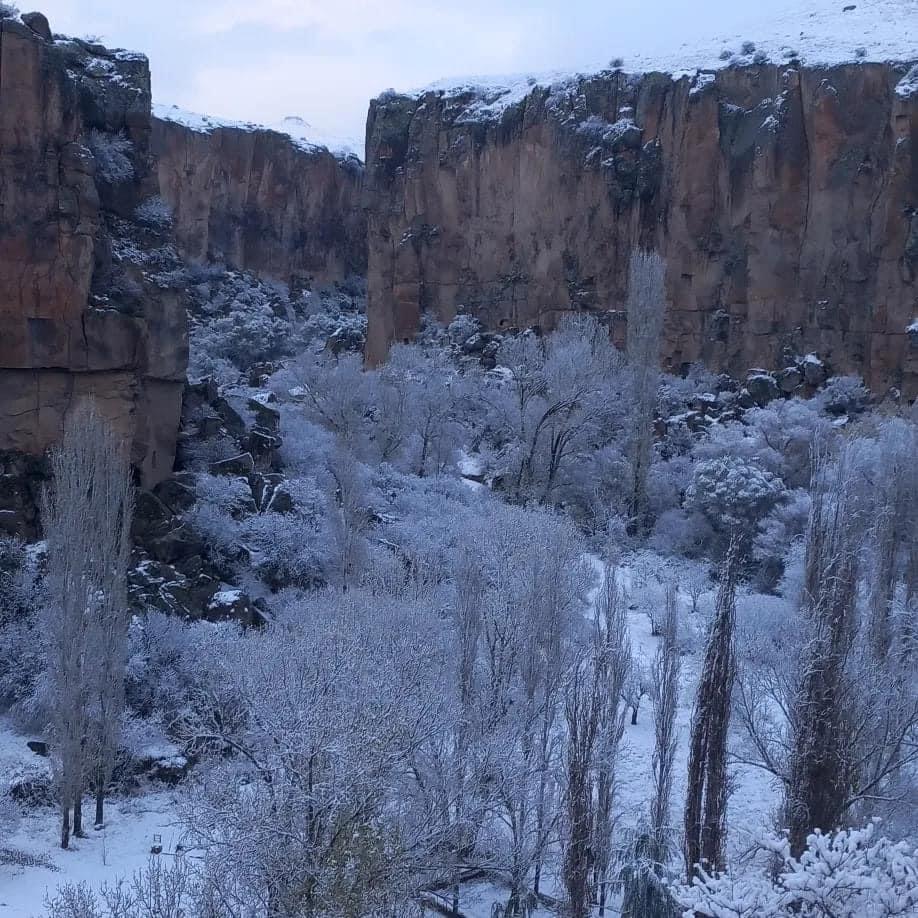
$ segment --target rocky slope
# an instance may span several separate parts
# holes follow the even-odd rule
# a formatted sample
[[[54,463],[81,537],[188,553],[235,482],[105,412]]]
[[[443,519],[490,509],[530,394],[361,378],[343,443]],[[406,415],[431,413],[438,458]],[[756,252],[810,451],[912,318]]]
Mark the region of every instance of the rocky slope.
[[[355,156],[331,154],[326,148],[300,142],[283,133],[246,125],[225,125],[205,118],[196,123],[170,117],[167,109],[153,121],[152,146],[157,162],[160,193],[174,211],[176,236],[184,255],[193,260],[216,262],[292,284],[333,282],[366,273],[366,224],[362,206],[363,165]]]
[[[623,337],[628,256],[635,246],[658,249],[668,261],[664,364],[677,370],[696,360],[740,375],[753,366],[779,370],[814,352],[831,373],[861,373],[877,391],[899,386],[909,398],[918,394],[918,333],[908,331],[918,313],[918,80],[908,64],[857,64],[809,68],[794,62],[739,65],[680,77],[655,72],[637,76],[615,70],[549,87],[531,84],[515,91],[437,90],[414,96],[387,94],[371,103],[367,137],[369,334],[367,352],[371,362],[382,360],[390,343],[413,336],[425,309],[443,321],[467,310],[494,328],[553,324],[568,310],[592,310],[608,316],[617,337]]]
[[[16,515],[26,500],[14,484],[14,454],[38,455],[58,438],[67,412],[80,397],[91,395],[133,445],[133,459],[147,485],[171,473],[187,359],[186,319],[180,284],[172,280],[178,257],[169,243],[167,222],[155,206],[156,182],[149,165],[150,81],[148,62],[142,55],[106,49],[88,41],[53,39],[45,18],[36,14],[0,21],[0,399],[0,516]]]

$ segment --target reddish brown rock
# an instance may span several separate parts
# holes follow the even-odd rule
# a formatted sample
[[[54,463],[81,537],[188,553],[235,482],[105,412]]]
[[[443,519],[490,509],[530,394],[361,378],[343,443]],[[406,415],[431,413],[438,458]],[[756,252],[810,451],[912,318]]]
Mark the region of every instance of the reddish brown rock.
[[[111,51],[87,41],[49,41],[41,22],[32,18],[32,29],[14,20],[0,21],[0,449],[38,455],[59,438],[66,414],[81,397],[92,396],[132,444],[133,459],[147,484],[160,480],[172,470],[187,356],[184,304],[179,292],[151,273],[139,252],[163,244],[161,239],[146,239],[133,221],[136,208],[157,189],[149,168],[150,95],[148,62],[141,55]]]
[[[910,65],[859,64],[818,69],[766,64],[674,79],[668,75],[605,73],[556,88],[535,87],[522,101],[502,109],[482,94],[429,92],[417,98],[388,94],[371,103],[367,144],[369,361],[379,362],[392,342],[413,336],[423,309],[446,321],[465,309],[493,328],[553,324],[568,310],[588,310],[607,315],[617,337],[622,335],[628,257],[635,246],[659,249],[668,261],[664,363],[675,371],[696,360],[741,376],[752,366],[781,369],[791,357],[815,352],[833,373],[861,373],[877,391],[897,385],[911,398],[918,394],[918,349],[906,333],[918,312],[918,95],[895,91]]]
[[[330,283],[366,273],[366,221],[362,205],[363,165],[355,156],[336,156],[323,147],[308,147],[279,132],[240,126],[217,126],[198,130],[172,120],[154,118],[152,148],[157,159],[160,194],[174,211],[176,237],[184,255],[195,261],[222,263],[290,284]]]

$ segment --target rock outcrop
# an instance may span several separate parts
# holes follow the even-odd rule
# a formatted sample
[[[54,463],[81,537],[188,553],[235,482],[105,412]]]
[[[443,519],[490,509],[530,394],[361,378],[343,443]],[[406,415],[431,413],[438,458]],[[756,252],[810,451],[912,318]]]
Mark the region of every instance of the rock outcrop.
[[[664,365],[677,371],[695,360],[742,376],[751,367],[781,369],[812,352],[835,374],[860,373],[876,391],[896,386],[912,399],[918,392],[918,342],[908,332],[918,313],[918,80],[908,78],[910,65],[874,64],[805,67],[792,63],[733,67],[676,78],[668,74],[608,72],[550,87],[534,85],[514,100],[498,91],[431,91],[416,97],[387,94],[371,103],[367,140],[369,334],[366,354],[372,363],[382,360],[391,342],[411,338],[425,309],[444,322],[465,310],[492,327],[551,326],[568,310],[588,310],[606,315],[618,340],[623,337],[628,258],[635,246],[660,250],[668,262]]]
[[[176,235],[183,254],[193,261],[219,263],[293,285],[330,283],[366,273],[366,221],[362,205],[363,165],[355,156],[331,153],[324,147],[307,144],[280,132],[243,125],[225,125],[205,119],[197,126],[166,118],[154,118],[152,144],[157,163],[160,193],[174,213]]]
[[[154,483],[172,471],[187,358],[186,318],[180,283],[173,278],[178,258],[155,204],[156,182],[149,163],[150,79],[147,58],[130,52],[111,51],[89,41],[51,38],[45,17],[28,15],[0,21],[0,453],[39,455],[59,438],[67,414],[79,399],[90,395],[132,445],[133,460],[145,485]],[[0,462],[0,472],[12,474],[7,466]]]

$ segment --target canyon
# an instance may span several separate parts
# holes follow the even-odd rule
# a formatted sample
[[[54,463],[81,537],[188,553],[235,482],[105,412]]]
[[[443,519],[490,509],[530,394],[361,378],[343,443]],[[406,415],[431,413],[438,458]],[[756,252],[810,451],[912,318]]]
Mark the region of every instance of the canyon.
[[[131,459],[143,487],[153,487],[173,472],[188,362],[187,266],[197,263],[217,263],[297,287],[330,284],[366,274],[366,235],[362,196],[363,167],[360,160],[247,125],[203,130],[152,116],[149,60],[141,53],[109,49],[94,41],[55,36],[42,13],[0,17],[0,328],[0,530],[36,533],[44,453],[59,440],[69,411],[89,396],[130,445]]]
[[[861,374],[877,395],[918,396],[918,65],[862,62],[826,67],[751,61],[710,71],[630,74],[618,69],[555,81],[384,94],[369,103],[365,167],[356,156],[336,153],[280,131],[152,112],[149,63],[142,54],[108,49],[92,41],[54,36],[43,15],[0,19],[0,515],[35,517],[36,494],[22,495],[25,456],[37,460],[59,437],[67,412],[89,394],[128,440],[141,484],[151,488],[173,470],[188,357],[187,266],[214,263],[301,289],[368,278],[367,362],[378,365],[394,342],[412,340],[425,314],[445,323],[466,312],[490,329],[553,328],[566,313],[584,311],[601,316],[618,344],[625,340],[628,260],[636,248],[659,251],[667,261],[667,299],[661,356],[666,369],[680,374],[696,361],[741,378],[752,369],[783,372],[788,393],[835,374]]]
[[[490,328],[553,327],[566,312],[585,310],[606,318],[617,341],[624,341],[627,263],[634,248],[657,250],[667,261],[667,305],[661,354],[665,368],[679,373],[696,360],[741,377],[752,367],[780,371],[812,353],[833,374],[859,373],[879,395],[893,387],[912,399],[918,392],[918,99],[913,64],[859,63],[828,67],[753,63],[689,75],[629,74],[616,70],[548,85],[427,91],[417,95],[386,94],[371,102],[367,136],[367,185],[369,252],[368,360],[380,363],[392,342],[411,339],[426,312],[443,323],[466,311]]]

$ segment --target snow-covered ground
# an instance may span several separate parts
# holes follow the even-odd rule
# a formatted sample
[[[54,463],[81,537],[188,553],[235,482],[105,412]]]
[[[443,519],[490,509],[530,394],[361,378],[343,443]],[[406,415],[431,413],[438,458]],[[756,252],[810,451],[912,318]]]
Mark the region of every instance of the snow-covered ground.
[[[641,702],[637,725],[631,725],[629,714],[617,765],[618,788],[617,808],[621,816],[620,828],[635,826],[648,815],[651,791],[651,762],[654,744],[654,722],[651,702],[646,696]],[[729,803],[729,825],[728,848],[731,854],[745,852],[752,838],[771,828],[771,815],[780,799],[776,789],[759,769],[735,766],[730,769],[733,787]],[[674,826],[680,825],[685,791],[690,723],[695,692],[704,650],[702,640],[698,640],[696,648],[682,658],[682,684],[677,715],[678,745],[675,759],[671,818]],[[507,890],[491,881],[470,883],[462,889],[462,913],[473,918],[490,918],[492,904],[506,902]],[[639,664],[649,664],[656,653],[660,638],[652,636],[650,619],[644,611],[634,607],[627,613],[633,659]],[[692,616],[690,596],[678,592],[680,624],[702,631],[702,622],[711,610],[714,596],[713,589],[699,599],[700,612]],[[617,576],[631,606],[636,605],[636,598],[648,589],[639,572],[626,561],[617,568]],[[594,584],[588,594],[587,618],[592,618],[594,601],[603,585],[606,569],[599,556],[589,555],[587,559],[595,574]],[[543,891],[561,896],[560,879],[550,868],[548,877],[543,878]],[[639,564],[644,567],[655,559],[644,554]],[[614,903],[610,903],[605,914],[615,914]],[[662,568],[665,559],[656,558]],[[535,915],[552,914],[538,910]]]
[[[636,825],[648,812],[651,788],[651,764],[654,742],[654,727],[652,705],[646,697],[640,707],[637,725],[627,722],[617,771],[620,780],[619,805],[625,824]],[[682,660],[682,684],[677,715],[678,744],[674,767],[672,821],[679,826],[685,791],[691,714],[704,650],[700,632],[714,598],[712,589],[700,599],[700,612],[694,616],[690,613],[691,599],[681,592],[677,593],[681,629],[684,623],[699,631],[699,638],[692,652],[684,654]],[[757,833],[770,827],[770,816],[780,799],[762,770],[746,767],[733,767],[730,772],[734,783],[729,805],[730,813],[728,847],[732,853],[745,849],[749,832]],[[644,611],[632,608],[628,613],[629,633],[635,662],[649,664],[655,656],[660,639],[652,636],[650,619]],[[625,564],[619,568],[618,575],[632,606],[642,588],[635,580],[635,573]],[[604,576],[603,564],[593,556],[591,561],[599,579]]]
[[[173,794],[163,791],[152,791],[137,797],[114,799],[108,803],[105,829],[97,832],[90,829],[86,839],[73,839],[68,851],[59,848],[59,827],[56,811],[48,807],[24,811],[12,832],[0,836],[0,918],[38,918],[44,914],[45,899],[61,885],[85,883],[97,891],[104,883],[113,884],[122,879],[128,880],[148,863],[155,835],[160,835],[165,856],[174,850],[182,835]],[[27,749],[25,737],[15,732],[5,723],[0,723],[0,776],[7,778],[23,771],[43,770],[48,762]],[[2,852],[19,852],[34,861],[28,865],[12,864]]]
[[[621,50],[621,67],[628,72],[656,71],[681,76],[764,59],[780,62],[795,58],[808,65],[887,61],[918,62],[918,0],[777,0],[769,4],[738,3],[723,15],[724,27],[705,39],[675,42],[666,30],[648,30],[639,43]],[[610,68],[611,60],[585,62],[576,70],[446,78],[410,91],[415,95],[431,90],[453,94],[473,90],[486,97],[474,107],[479,117],[497,117],[505,108],[522,100],[536,86],[561,87],[586,75]]]
[[[172,852],[182,836],[175,796],[167,791],[155,791],[133,798],[123,798],[110,802],[106,831],[75,840],[70,851],[59,850],[57,815],[52,809],[27,811],[12,834],[0,839],[0,848],[22,852],[47,865],[15,866],[0,863],[0,918],[30,918],[42,915],[45,896],[62,884],[85,882],[98,890],[102,884],[129,878],[147,864],[155,835],[161,835],[165,852]],[[637,725],[627,724],[619,759],[619,806],[623,825],[635,825],[647,814],[654,738],[652,705],[647,697],[642,702]],[[752,769],[734,769],[735,789],[730,801],[730,849],[735,852],[746,848],[748,834],[766,828],[779,797],[761,772]],[[677,717],[679,741],[675,767],[672,816],[675,825],[680,821],[685,778],[690,717],[703,649],[701,640],[683,658],[683,681]],[[28,749],[25,738],[0,721],[0,772],[4,775],[46,767],[46,762]],[[474,918],[488,918],[492,903],[505,901],[506,891],[490,882],[471,884],[463,890],[463,913]],[[634,659],[650,663],[660,640],[652,635],[649,617],[639,607],[629,610],[629,629]],[[646,555],[637,567],[624,562],[617,571],[632,604],[649,588],[642,580],[654,558]],[[692,617],[689,596],[679,593],[680,619],[685,622],[698,619],[697,630],[713,602],[713,591],[700,598],[701,613]],[[597,556],[588,557],[597,577],[590,597],[591,603],[601,586],[605,567]],[[550,891],[558,880],[548,877],[545,885]]]

